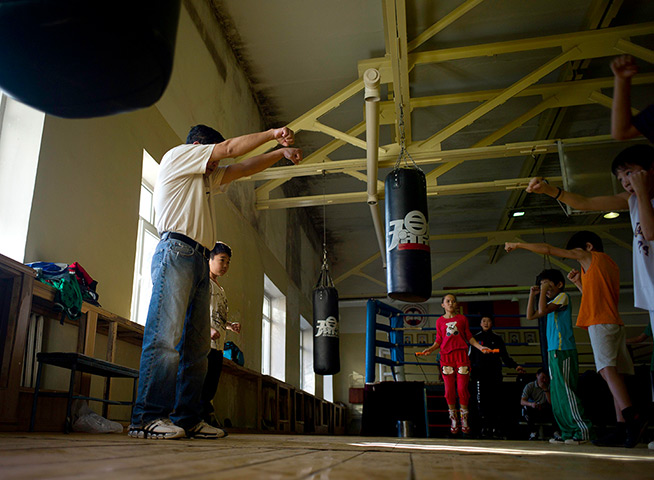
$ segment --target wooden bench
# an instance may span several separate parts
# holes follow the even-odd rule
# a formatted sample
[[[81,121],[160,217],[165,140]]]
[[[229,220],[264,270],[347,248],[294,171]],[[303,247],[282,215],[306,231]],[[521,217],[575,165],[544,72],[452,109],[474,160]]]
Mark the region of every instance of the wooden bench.
[[[38,368],[29,427],[29,431],[33,431],[37,408],[38,397],[68,397],[67,404],[65,428],[65,432],[69,433],[72,429],[72,423],[71,406],[74,399],[97,401],[109,405],[129,405],[133,407],[136,394],[137,382],[139,375],[139,371],[134,369],[114,364],[110,362],[94,358],[78,353],[54,352],[50,353],[37,353]],[[76,371],[109,378],[133,378],[132,401],[116,401],[108,399],[108,391],[105,391],[105,397],[101,398],[78,395],[74,395],[75,377]],[[43,364],[51,365],[71,370],[68,392],[40,392],[40,386]]]

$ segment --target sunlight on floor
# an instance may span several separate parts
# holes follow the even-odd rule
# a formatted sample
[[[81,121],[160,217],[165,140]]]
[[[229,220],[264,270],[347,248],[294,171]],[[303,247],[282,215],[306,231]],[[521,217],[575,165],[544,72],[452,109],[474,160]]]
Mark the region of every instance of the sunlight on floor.
[[[641,455],[615,454],[582,452],[578,451],[558,451],[542,450],[527,448],[515,448],[517,447],[506,448],[471,446],[465,446],[429,444],[395,443],[371,442],[349,443],[349,445],[357,447],[401,449],[442,452],[475,453],[497,454],[504,455],[559,456],[594,458],[606,460],[629,461],[650,461],[654,462],[654,456],[645,457]]]

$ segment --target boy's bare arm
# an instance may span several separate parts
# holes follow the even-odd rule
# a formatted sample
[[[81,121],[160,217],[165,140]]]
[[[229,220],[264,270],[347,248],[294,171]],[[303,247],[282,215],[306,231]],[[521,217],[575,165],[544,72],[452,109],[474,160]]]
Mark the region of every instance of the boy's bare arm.
[[[543,177],[534,177],[530,181],[526,189],[527,193],[545,194],[562,202],[578,210],[591,211],[605,211],[624,210],[628,209],[628,203],[629,193],[625,192],[615,195],[607,196],[587,197],[560,189],[547,183]]]
[[[565,258],[574,259],[580,261],[591,255],[589,252],[579,249],[568,250],[552,246],[545,243],[532,243],[510,242],[505,242],[505,251],[510,252],[516,249],[522,249],[543,255],[550,255]]]
[[[648,184],[648,172],[644,170],[632,172],[630,176],[630,183],[636,195],[638,206],[640,227],[645,240],[650,241],[654,240],[654,208],[652,205],[649,193]]]
[[[557,310],[561,307],[560,306],[552,303],[547,304],[547,297],[546,292],[541,290],[541,294],[539,298],[538,317],[542,317],[548,315],[548,314]]]
[[[567,277],[571,282],[575,284],[580,292],[582,292],[582,288],[581,275],[579,271],[575,269],[573,269],[568,273]]]
[[[631,79],[638,71],[637,66],[633,59],[630,55],[624,55],[614,59],[611,64],[611,68],[614,74],[614,95],[612,104],[611,123],[611,135],[617,140],[624,140],[636,137],[641,134],[632,123],[631,104],[630,99]]]
[[[527,320],[534,320],[540,318],[534,306],[534,302],[535,296],[540,292],[540,288],[537,286],[531,286],[528,301],[526,317]]]

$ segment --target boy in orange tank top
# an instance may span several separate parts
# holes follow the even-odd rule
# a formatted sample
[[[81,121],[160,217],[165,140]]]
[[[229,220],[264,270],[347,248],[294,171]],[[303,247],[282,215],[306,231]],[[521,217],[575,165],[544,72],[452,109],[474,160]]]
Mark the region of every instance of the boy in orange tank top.
[[[568,279],[574,283],[582,293],[581,303],[577,319],[577,326],[588,330],[597,370],[608,385],[614,400],[617,423],[616,431],[593,442],[599,446],[613,446],[622,445],[631,449],[637,444],[645,426],[634,409],[624,381],[623,374],[634,374],[633,364],[626,348],[624,326],[618,314],[619,284],[619,268],[611,258],[603,252],[603,243],[598,235],[589,231],[581,231],[571,237],[565,249],[554,247],[544,243],[519,243],[507,242],[504,249],[508,252],[520,248],[544,255],[550,255],[577,260],[581,267],[581,273],[573,268],[568,275]]]

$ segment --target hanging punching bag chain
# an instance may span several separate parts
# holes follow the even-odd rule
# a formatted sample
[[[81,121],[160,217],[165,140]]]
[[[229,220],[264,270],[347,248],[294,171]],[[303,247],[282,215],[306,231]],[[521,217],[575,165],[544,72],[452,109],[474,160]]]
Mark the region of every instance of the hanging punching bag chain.
[[[313,335],[314,373],[321,375],[332,375],[340,372],[339,323],[338,294],[328,269],[326,242],[326,203],[324,200],[323,205],[323,261],[319,277],[313,292],[313,318],[314,324]],[[325,197],[325,177],[326,173],[323,169],[323,197]]]
[[[394,169],[400,168],[400,165],[403,159],[404,160],[406,168],[413,168],[421,170],[412,157],[406,148],[405,135],[404,113],[402,104],[400,106],[400,118],[398,127],[400,136],[399,141],[400,151]],[[411,165],[409,162],[410,159]]]

